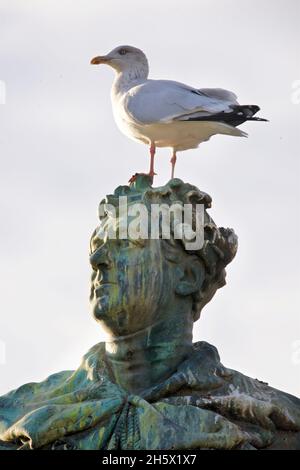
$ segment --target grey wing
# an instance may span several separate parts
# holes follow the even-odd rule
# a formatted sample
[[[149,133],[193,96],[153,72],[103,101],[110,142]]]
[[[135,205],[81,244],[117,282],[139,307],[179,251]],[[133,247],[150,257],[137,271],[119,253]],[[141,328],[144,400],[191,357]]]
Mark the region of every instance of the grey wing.
[[[231,91],[220,88],[202,88],[198,91],[212,98],[214,98],[224,100],[231,102],[233,102],[231,103],[237,105],[239,104],[237,100],[237,95]]]
[[[227,96],[223,98],[219,96],[207,93],[177,82],[165,80],[147,80],[147,81],[130,89],[125,96],[123,105],[128,116],[141,123],[168,122],[175,120],[185,120],[189,118],[201,116],[201,117],[210,116],[220,113],[229,113],[233,111],[231,105],[235,103]]]

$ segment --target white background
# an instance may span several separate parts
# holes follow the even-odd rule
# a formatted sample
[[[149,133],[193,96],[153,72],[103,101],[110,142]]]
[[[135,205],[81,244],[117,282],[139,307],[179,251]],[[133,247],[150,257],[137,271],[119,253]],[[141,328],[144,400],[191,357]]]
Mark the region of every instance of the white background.
[[[249,140],[218,135],[198,149],[179,154],[176,176],[198,186],[213,197],[212,216],[219,225],[233,227],[239,236],[239,249],[236,259],[228,268],[227,286],[218,292],[195,326],[195,340],[203,339],[217,346],[224,364],[294,394],[300,394],[299,244],[299,128],[300,106],[293,92],[293,83],[300,78],[300,2],[296,0],[186,0],[178,2],[168,0],[136,1],[0,0],[0,79],[6,83],[6,104],[0,105],[0,215],[1,219],[0,242],[0,394],[27,381],[38,381],[59,370],[76,368],[89,347],[103,339],[103,333],[91,317],[88,304],[90,268],[88,262],[89,237],[97,223],[97,206],[102,197],[127,180],[134,172],[148,169],[148,149],[129,140],[118,131],[113,120],[109,96],[113,73],[110,68],[90,66],[89,61],[93,56],[106,53],[119,44],[130,44],[142,48],[149,58],[152,78],[176,79],[197,87],[222,87],[236,92],[242,104],[260,104],[260,115],[270,119],[270,123],[248,123],[241,127],[249,133]],[[169,179],[169,150],[159,150],[156,185],[164,184]]]

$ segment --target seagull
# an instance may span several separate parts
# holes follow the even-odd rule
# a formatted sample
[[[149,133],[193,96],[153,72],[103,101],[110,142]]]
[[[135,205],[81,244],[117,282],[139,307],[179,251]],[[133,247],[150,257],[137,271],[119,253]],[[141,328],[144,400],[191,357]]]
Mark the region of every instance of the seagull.
[[[126,136],[134,140],[148,145],[150,149],[150,167],[148,175],[153,179],[155,174],[154,167],[154,158],[157,147],[167,147],[172,149],[171,168],[171,178],[174,178],[174,173],[177,156],[177,152],[197,148],[199,144],[208,140],[215,134],[224,134],[234,136],[247,137],[247,133],[236,127],[247,121],[268,121],[254,116],[260,109],[258,105],[240,105],[234,92],[219,88],[204,88],[198,89],[176,81],[148,79],[149,69],[147,57],[143,51],[133,46],[123,45],[115,48],[106,55],[94,57],[90,64],[107,64],[115,70],[116,74],[111,91],[111,98],[114,117],[118,127]],[[129,181],[134,182],[136,174]]]

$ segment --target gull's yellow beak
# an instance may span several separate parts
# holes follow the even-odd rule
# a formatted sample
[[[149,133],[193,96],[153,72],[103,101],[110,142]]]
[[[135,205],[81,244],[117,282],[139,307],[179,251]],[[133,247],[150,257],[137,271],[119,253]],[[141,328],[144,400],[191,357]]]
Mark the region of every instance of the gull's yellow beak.
[[[107,56],[97,56],[92,59],[90,63],[94,65],[101,64],[105,64],[109,62],[110,60],[111,59]]]

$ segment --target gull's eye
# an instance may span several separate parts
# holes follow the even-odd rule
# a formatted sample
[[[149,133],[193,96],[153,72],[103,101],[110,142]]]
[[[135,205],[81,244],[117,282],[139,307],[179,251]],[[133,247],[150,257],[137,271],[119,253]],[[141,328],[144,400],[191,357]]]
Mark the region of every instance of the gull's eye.
[[[121,55],[125,55],[127,52],[127,50],[123,48],[119,50],[119,54]]]

